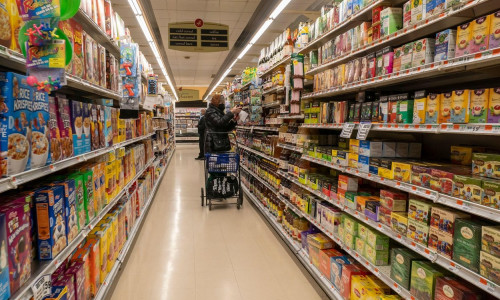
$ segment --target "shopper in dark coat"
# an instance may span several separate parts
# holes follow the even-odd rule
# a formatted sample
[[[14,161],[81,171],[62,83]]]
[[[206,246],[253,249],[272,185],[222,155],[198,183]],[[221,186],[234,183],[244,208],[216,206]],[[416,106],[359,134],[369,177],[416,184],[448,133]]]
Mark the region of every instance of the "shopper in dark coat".
[[[197,126],[199,135],[199,149],[200,151],[198,157],[194,159],[200,160],[203,160],[205,152],[204,153],[205,134],[206,126],[205,117],[206,109],[202,109],[201,112],[201,117],[199,121]]]
[[[236,107],[232,108],[230,112],[224,114],[225,105],[221,95],[214,95],[208,108],[205,115],[206,129],[207,131],[205,143],[205,153],[211,153],[229,151],[231,147],[227,133],[235,128],[237,121],[236,119],[242,108]]]

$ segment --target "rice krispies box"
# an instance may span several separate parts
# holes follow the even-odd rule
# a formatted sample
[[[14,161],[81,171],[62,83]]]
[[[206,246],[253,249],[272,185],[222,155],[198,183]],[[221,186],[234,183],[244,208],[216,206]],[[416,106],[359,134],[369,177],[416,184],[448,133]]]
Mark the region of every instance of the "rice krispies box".
[[[3,204],[0,208],[0,213],[5,216],[4,223],[0,227],[5,227],[7,236],[7,252],[9,267],[10,290],[11,294],[15,293],[31,276],[31,258],[30,251],[31,242],[30,229],[30,213],[29,204],[18,202],[12,202],[7,204]]]
[[[66,226],[66,232],[68,244],[77,236],[79,231],[78,228],[76,208],[75,179],[69,179],[64,181],[56,182],[52,185],[57,186],[61,185],[64,189],[64,218]]]
[[[0,214],[0,257],[2,258],[0,261],[0,300],[5,300],[9,299],[10,295],[9,278],[9,269],[7,255],[7,246],[6,223],[5,221],[6,217],[4,214]]]
[[[63,154],[62,158],[68,158],[73,156],[75,152],[73,141],[73,130],[72,128],[70,102],[65,95],[58,94],[56,97],[57,103],[57,119],[61,140],[61,145]]]
[[[5,176],[13,175],[29,169],[30,163],[30,143],[29,136],[33,93],[31,87],[27,85],[26,76],[10,72],[0,72],[0,79],[1,96],[0,101],[0,175]]]
[[[50,119],[49,106],[49,97],[47,92],[34,90],[33,88],[33,96],[32,111],[30,120],[31,126],[31,168],[36,168],[51,164],[50,145],[50,131],[48,125]]]
[[[67,243],[66,230],[64,200],[65,191],[63,186],[53,186],[51,187],[43,188],[35,192],[35,197],[37,220],[38,246],[39,260],[51,260],[66,247]]]
[[[62,141],[57,121],[57,105],[56,98],[51,96],[49,99],[49,118],[47,122],[50,138],[50,147],[51,151],[50,155],[52,162],[56,162],[61,160],[63,156],[62,149]]]

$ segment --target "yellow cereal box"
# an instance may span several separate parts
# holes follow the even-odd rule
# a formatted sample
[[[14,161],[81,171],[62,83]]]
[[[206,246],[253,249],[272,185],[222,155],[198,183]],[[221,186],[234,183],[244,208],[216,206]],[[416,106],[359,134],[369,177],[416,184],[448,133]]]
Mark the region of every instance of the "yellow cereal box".
[[[428,124],[437,124],[440,111],[441,98],[441,94],[430,93],[427,97],[426,109],[425,118],[425,123]]]
[[[449,92],[451,93],[446,93],[442,94],[441,98],[439,114],[439,123],[449,123],[450,121],[451,113],[453,102],[453,93]]]
[[[100,279],[99,283],[102,284],[107,274],[109,249],[108,242],[108,236],[107,231],[106,233],[107,228],[106,224],[96,226],[89,235],[89,237],[93,237],[99,241],[99,256],[100,268],[99,275]]]

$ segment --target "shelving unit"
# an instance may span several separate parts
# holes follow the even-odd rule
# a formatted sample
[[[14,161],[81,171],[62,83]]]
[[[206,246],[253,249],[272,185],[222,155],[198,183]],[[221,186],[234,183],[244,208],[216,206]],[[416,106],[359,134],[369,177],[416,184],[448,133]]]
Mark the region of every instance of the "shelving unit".
[[[286,57],[277,62],[273,65],[267,70],[263,72],[258,76],[262,78],[272,73],[277,67],[288,64],[291,61],[291,57],[289,56]]]

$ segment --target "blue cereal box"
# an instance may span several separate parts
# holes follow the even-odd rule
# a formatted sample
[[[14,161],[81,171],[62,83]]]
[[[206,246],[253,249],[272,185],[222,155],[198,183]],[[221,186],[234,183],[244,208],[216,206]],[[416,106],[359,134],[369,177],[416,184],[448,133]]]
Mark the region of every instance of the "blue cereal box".
[[[51,164],[52,160],[51,158],[50,131],[49,123],[50,119],[49,102],[49,96],[46,92],[33,89],[33,100],[31,118],[31,169],[36,168]]]
[[[37,222],[38,246],[39,260],[51,260],[55,257],[67,246],[66,229],[64,206],[64,195],[65,191],[63,186],[53,186],[40,189],[35,192],[35,198]]]
[[[71,126],[73,137],[72,136],[73,142],[74,155],[79,155],[84,153],[84,143],[85,137],[84,139],[83,124],[83,107],[81,102],[72,100],[70,101],[71,115]]]
[[[82,109],[83,131],[83,152],[90,152],[91,150],[91,113],[89,105],[86,103],[82,103]]]
[[[0,79],[1,96],[0,101],[0,176],[7,176],[13,175],[29,169],[30,163],[30,145],[29,134],[30,120],[32,105],[32,88],[28,86],[26,81],[27,77],[25,76],[10,72],[0,72]]]
[[[76,188],[74,179],[67,179],[67,180],[56,182],[52,185],[57,186],[62,186],[64,189],[64,218],[66,225],[66,232],[67,240],[68,244],[75,239],[79,232],[78,228],[78,224],[76,204]]]
[[[6,222],[6,218],[5,214],[0,214],[0,273],[0,300],[5,300],[9,299],[10,295],[9,278],[9,272],[7,252],[7,248],[8,242],[7,243]]]

